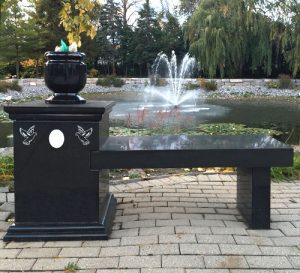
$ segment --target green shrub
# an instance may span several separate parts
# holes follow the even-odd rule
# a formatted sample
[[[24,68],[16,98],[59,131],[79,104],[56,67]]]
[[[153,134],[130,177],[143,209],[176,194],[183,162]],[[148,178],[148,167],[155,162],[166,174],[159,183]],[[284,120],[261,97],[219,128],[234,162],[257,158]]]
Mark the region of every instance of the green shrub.
[[[147,79],[146,81],[145,79],[144,84],[145,87],[149,85],[149,81]]]
[[[13,80],[12,82],[2,81],[0,81],[0,93],[5,93],[9,90],[8,89],[17,91],[21,91],[22,89],[23,88],[19,85],[17,80]]]
[[[7,85],[6,81],[0,81],[0,93],[6,93],[7,91]]]
[[[281,74],[280,76],[279,74],[279,88],[282,89],[294,89],[295,87],[294,83],[292,81],[290,76],[285,74]]]
[[[93,68],[89,70],[88,73],[88,77],[91,78],[96,78],[98,75],[98,70],[94,68]]]
[[[14,174],[14,163],[13,158],[8,156],[3,156],[5,157],[0,157],[0,181],[9,181],[13,180]]]
[[[100,79],[97,79],[96,84],[97,85],[105,87],[109,87],[111,86],[111,82],[106,78],[101,78],[103,79],[98,78]]]
[[[194,83],[190,82],[186,84],[185,87],[186,90],[194,90],[199,88],[200,87],[198,83]]]
[[[18,91],[20,92],[22,89],[22,88],[19,84],[17,80],[13,80],[10,85],[9,88],[9,89],[13,90]]]
[[[294,158],[294,165],[291,167],[277,167],[271,168],[271,174],[273,179],[278,181],[287,180],[291,180],[296,179],[296,180],[300,179],[300,155],[295,155]]]
[[[0,111],[0,121],[8,121],[9,119],[8,114],[3,111]]]
[[[201,78],[200,83],[201,88],[202,88],[206,91],[216,91],[218,87],[217,84],[218,83],[214,80],[208,80],[202,79]]]
[[[37,75],[37,71],[35,67],[29,66],[31,67],[27,67],[23,69],[25,70],[20,73],[22,78],[35,78],[39,75]]]
[[[125,81],[122,79],[118,78],[114,78],[112,85],[115,87],[121,87],[125,85]]]
[[[102,79],[98,79],[96,83],[96,85],[102,86],[105,87],[112,87],[110,86],[117,87],[121,87],[125,85],[125,81],[122,79],[118,78],[114,76],[108,76]]]
[[[164,78],[158,77],[153,77],[153,75],[150,79],[150,83],[153,87],[153,85],[159,87],[167,86],[168,85],[168,81]]]
[[[279,82],[273,81],[270,81],[266,82],[266,87],[270,89],[278,89],[279,87]]]
[[[136,173],[132,173],[134,174],[129,174],[129,178],[132,179],[140,179],[141,177],[141,175]]]
[[[167,86],[168,85],[168,81],[164,78],[157,78],[156,84],[155,85],[159,87]]]

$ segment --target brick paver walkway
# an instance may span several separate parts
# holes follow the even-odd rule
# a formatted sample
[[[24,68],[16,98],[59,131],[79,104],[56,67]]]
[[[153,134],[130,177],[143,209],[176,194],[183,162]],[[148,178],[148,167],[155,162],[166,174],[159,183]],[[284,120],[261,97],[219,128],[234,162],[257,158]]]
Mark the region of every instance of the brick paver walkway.
[[[300,180],[293,183],[272,184],[272,230],[251,230],[246,227],[241,216],[236,209],[236,177],[232,175],[220,175],[216,174],[206,175],[201,175],[195,176],[172,176],[167,178],[113,185],[111,188],[118,200],[115,222],[110,240],[106,241],[37,242],[29,243],[20,243],[12,242],[6,245],[1,239],[0,244],[0,272],[24,271],[29,272],[62,272],[67,264],[71,262],[75,263],[81,268],[78,272],[93,273],[204,273],[292,273],[300,272]],[[1,212],[0,217],[0,238],[4,237],[4,231],[7,226],[4,220],[7,214]]]

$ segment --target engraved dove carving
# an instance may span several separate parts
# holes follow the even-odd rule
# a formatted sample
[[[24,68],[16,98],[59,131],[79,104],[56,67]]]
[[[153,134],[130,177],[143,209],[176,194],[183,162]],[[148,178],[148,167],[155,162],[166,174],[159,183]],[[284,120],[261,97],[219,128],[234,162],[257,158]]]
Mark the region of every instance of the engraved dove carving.
[[[78,132],[75,133],[75,134],[82,143],[84,146],[85,144],[85,146],[90,144],[90,141],[87,139],[92,135],[93,129],[94,128],[87,129],[89,130],[85,130],[80,126],[78,124],[77,129],[78,127]]]
[[[28,130],[25,130],[22,128],[19,129],[20,133],[21,134],[23,138],[26,138],[23,140],[23,144],[28,146],[29,145],[32,143],[37,136],[37,133],[35,131],[35,125],[31,126]]]

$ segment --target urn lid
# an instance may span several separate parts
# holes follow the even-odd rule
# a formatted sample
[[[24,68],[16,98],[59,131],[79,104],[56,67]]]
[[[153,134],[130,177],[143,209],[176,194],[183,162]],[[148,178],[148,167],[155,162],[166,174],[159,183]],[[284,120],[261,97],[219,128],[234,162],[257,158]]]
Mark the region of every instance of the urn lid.
[[[81,60],[86,56],[85,53],[81,52],[63,52],[47,51],[44,56],[51,60]]]

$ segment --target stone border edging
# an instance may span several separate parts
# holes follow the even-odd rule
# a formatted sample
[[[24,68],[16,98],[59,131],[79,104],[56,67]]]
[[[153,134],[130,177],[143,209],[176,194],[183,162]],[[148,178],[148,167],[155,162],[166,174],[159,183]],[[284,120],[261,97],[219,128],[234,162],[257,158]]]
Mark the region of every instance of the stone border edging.
[[[208,80],[212,80],[216,81],[219,87],[226,86],[224,87],[243,86],[265,86],[267,82],[274,81],[274,82],[278,82],[280,80],[276,79],[206,79]],[[22,86],[40,86],[45,85],[44,80],[45,79],[30,78],[26,78],[28,79],[19,79],[19,84]],[[126,83],[127,84],[142,84],[149,83],[149,78],[122,78]],[[95,84],[98,78],[88,78],[87,80],[87,84]],[[300,79],[292,79],[292,81],[296,86],[300,86]],[[185,81],[194,83],[199,79],[187,79]],[[12,81],[15,79],[10,79],[6,81]]]

